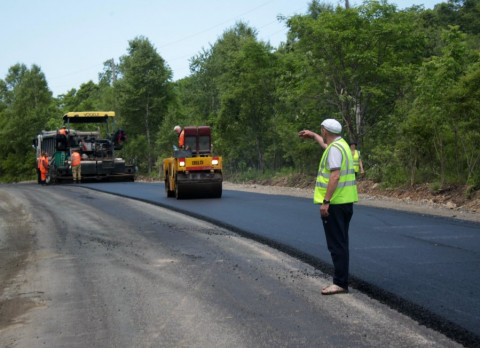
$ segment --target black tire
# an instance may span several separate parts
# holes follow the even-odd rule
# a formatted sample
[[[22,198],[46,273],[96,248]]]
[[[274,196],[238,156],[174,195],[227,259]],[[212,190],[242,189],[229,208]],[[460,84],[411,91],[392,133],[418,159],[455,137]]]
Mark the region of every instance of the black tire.
[[[220,184],[215,193],[214,199],[215,198],[221,198],[222,194],[222,184]]]
[[[175,193],[174,191],[170,190],[169,184],[169,180],[167,178],[165,181],[165,193],[167,198],[174,197]]]
[[[176,182],[175,187],[175,196],[177,200],[182,199],[184,194],[184,193],[181,187],[178,182]]]

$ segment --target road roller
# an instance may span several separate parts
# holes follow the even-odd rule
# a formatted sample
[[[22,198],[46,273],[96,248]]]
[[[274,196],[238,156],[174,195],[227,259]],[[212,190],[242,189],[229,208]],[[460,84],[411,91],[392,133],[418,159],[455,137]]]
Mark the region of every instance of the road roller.
[[[163,159],[163,167],[166,196],[178,199],[191,198],[220,198],[222,194],[222,184],[223,180],[222,169],[222,157],[212,155],[211,132],[210,126],[189,126],[184,128],[184,146],[179,148],[175,147],[173,157]]]

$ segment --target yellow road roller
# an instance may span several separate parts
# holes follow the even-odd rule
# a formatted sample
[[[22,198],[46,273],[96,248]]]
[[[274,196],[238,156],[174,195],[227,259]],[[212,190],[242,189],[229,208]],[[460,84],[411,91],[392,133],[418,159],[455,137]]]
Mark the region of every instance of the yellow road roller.
[[[174,149],[174,156],[163,160],[163,167],[165,187],[165,192],[167,197],[176,197],[177,199],[190,198],[220,198],[222,194],[222,184],[223,180],[222,169],[222,158],[217,156],[212,156],[211,131],[210,126],[189,126],[184,128],[184,144],[183,148]]]

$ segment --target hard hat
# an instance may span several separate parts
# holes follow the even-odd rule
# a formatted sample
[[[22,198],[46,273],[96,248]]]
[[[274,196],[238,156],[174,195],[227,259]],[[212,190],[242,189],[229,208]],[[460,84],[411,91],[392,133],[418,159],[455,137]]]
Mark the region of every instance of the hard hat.
[[[341,125],[337,120],[333,119],[325,119],[321,124],[325,129],[331,133],[336,134],[340,134],[342,130],[342,126]]]
[[[178,125],[177,125],[174,127],[174,131],[179,130],[182,128]]]

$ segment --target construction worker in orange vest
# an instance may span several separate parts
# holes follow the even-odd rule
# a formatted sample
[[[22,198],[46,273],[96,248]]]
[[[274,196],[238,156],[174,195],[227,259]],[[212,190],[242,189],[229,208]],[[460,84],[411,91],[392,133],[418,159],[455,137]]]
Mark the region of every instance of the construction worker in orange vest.
[[[65,149],[67,145],[67,139],[69,132],[64,125],[60,130],[57,131],[56,142],[57,140],[57,148]]]
[[[174,127],[174,131],[176,132],[179,137],[179,148],[182,149],[184,148],[184,132],[179,125],[178,125]]]
[[[64,126],[57,132],[62,135],[67,135],[68,133],[68,132],[65,126]]]
[[[41,155],[37,160],[37,166],[40,172],[40,184],[45,185],[46,183],[47,176],[49,167],[49,161],[47,153],[44,150]]]
[[[77,183],[80,183],[81,179],[81,156],[79,152],[75,150],[71,155],[71,165],[72,169],[73,181]]]

